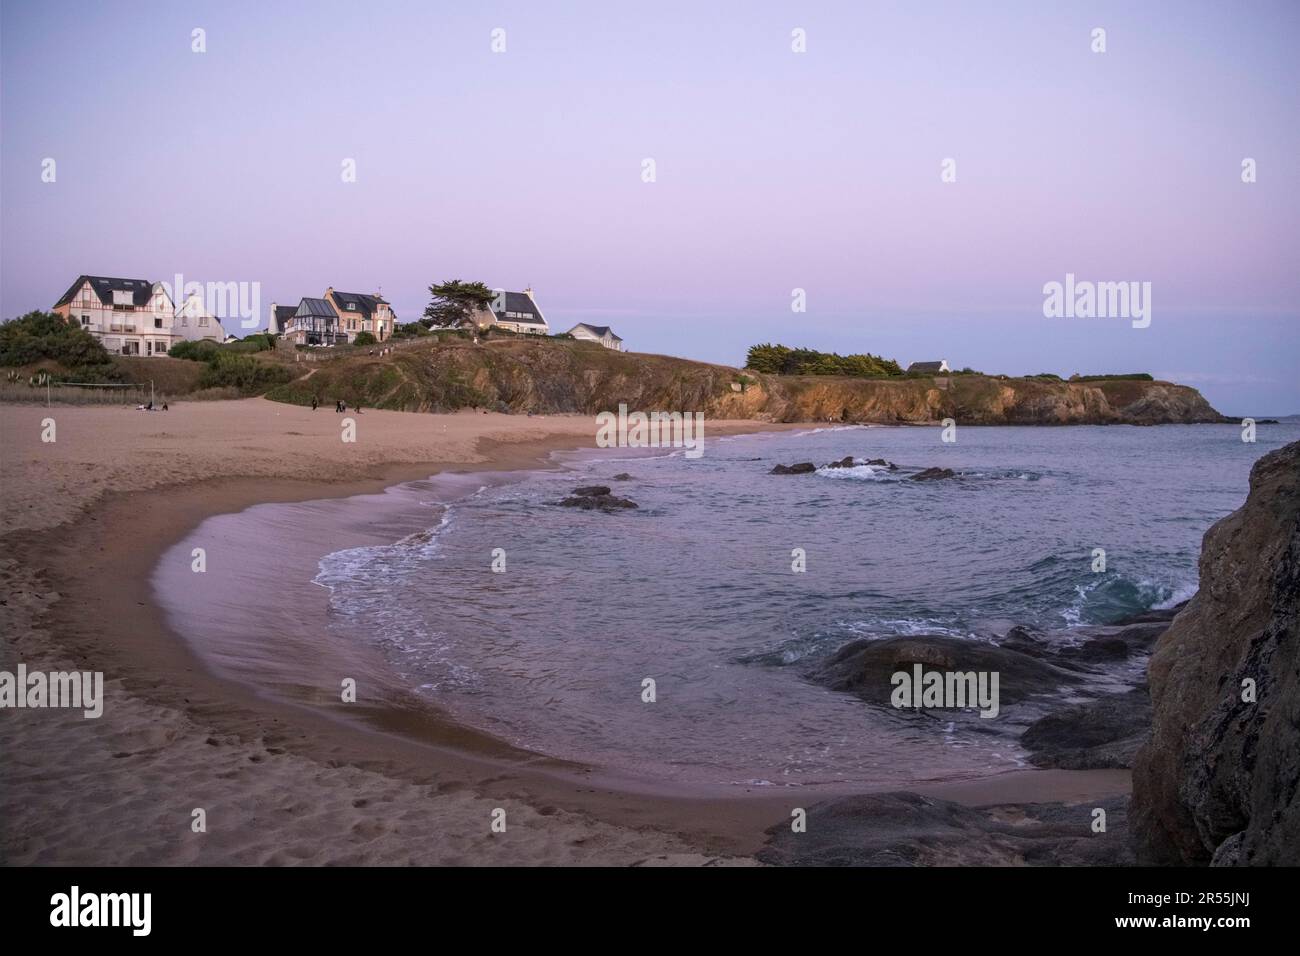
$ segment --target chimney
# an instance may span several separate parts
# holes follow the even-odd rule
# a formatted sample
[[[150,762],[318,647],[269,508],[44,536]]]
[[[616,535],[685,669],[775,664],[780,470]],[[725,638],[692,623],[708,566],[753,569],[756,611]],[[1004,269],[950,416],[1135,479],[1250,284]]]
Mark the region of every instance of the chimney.
[[[525,288],[524,293],[531,301],[534,297],[534,291],[530,285]]]

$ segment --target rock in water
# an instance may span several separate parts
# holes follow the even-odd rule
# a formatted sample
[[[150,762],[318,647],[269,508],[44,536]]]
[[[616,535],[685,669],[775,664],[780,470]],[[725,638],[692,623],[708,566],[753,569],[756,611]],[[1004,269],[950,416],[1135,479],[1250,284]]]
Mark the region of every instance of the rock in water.
[[[581,497],[601,496],[611,494],[611,488],[608,486],[596,486],[587,486],[579,487],[574,490],[573,495]]]
[[[806,462],[787,466],[778,463],[768,474],[784,475],[812,473],[816,471],[816,466],[811,462]]]
[[[925,481],[955,478],[957,474],[951,469],[935,467],[930,467],[910,476],[910,480],[917,481]]]
[[[565,507],[574,507],[586,510],[593,510],[612,511],[626,509],[634,509],[638,507],[636,503],[628,499],[618,497],[608,493],[609,489],[605,487],[603,493],[593,494],[577,494],[562,500],[556,504]],[[577,492],[589,491],[603,486],[593,486],[589,488],[579,488]]]
[[[838,461],[828,463],[826,467],[834,469],[851,468],[855,466],[855,462],[853,456],[848,456]]]
[[[1300,865],[1300,517],[1300,445],[1298,441],[1263,457],[1253,466],[1247,503],[1206,532],[1200,562],[1200,590],[1157,643],[1149,669],[1154,715],[1152,740],[1139,751],[1134,767],[1133,834],[1139,862],[1154,864]],[[1254,703],[1243,699],[1245,681],[1254,681]]]

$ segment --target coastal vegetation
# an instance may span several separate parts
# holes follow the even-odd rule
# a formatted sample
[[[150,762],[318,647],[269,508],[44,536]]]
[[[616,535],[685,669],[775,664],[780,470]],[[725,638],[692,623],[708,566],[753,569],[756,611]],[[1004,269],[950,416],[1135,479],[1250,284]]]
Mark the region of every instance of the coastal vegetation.
[[[497,294],[482,282],[463,282],[459,278],[429,285],[430,302],[426,307],[420,322],[426,328],[440,327],[444,328],[453,326],[490,304]]]
[[[121,376],[115,367],[108,352],[96,338],[76,324],[69,323],[53,312],[33,311],[0,325],[0,366],[8,368],[23,368],[50,362],[52,367],[42,367],[39,371],[57,380],[109,383],[120,381]]]
[[[765,344],[752,346],[748,351],[745,368],[769,374],[794,375],[841,375],[865,377],[878,377],[901,376],[904,372],[896,361],[871,354],[853,354],[845,356],[803,348],[791,348],[784,345]]]

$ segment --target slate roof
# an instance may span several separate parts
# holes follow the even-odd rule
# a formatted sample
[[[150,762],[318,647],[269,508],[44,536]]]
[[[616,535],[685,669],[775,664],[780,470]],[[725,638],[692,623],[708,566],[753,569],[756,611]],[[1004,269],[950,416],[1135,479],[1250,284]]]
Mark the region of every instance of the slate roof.
[[[334,290],[332,294],[339,307],[339,313],[360,314],[371,319],[379,304],[389,304],[381,297],[375,295],[341,292]],[[356,306],[350,309],[349,305]]]
[[[938,372],[942,370],[943,361],[928,361],[924,362],[914,362],[910,364],[907,370],[909,372]]]
[[[303,297],[300,302],[294,314],[298,317],[311,317],[337,319],[338,314],[332,304],[327,299]]]
[[[607,326],[597,326],[584,323],[579,323],[569,330],[569,335],[579,328],[583,328],[599,337],[604,337],[607,333],[615,340],[622,341],[622,339]]]
[[[113,305],[113,291],[132,292],[133,303],[137,308],[149,305],[152,295],[153,283],[147,280],[81,275],[55,304],[55,308],[69,303],[80,289],[83,283],[89,280],[99,300],[106,305]]]
[[[286,306],[275,305],[275,321],[282,329],[285,323],[296,314],[298,307],[290,305]]]
[[[500,310],[492,309],[498,321],[513,322],[523,322],[531,324],[545,325],[546,322],[541,312],[531,297],[523,293],[506,291],[504,295],[504,309]],[[507,317],[508,312],[521,313],[532,317],[521,319]]]

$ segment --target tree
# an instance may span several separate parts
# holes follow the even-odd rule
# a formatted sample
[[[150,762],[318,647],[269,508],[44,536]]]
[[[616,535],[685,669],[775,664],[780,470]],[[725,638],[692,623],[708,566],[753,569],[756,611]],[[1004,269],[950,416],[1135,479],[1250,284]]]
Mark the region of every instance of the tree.
[[[361,331],[354,340],[353,344],[357,346],[369,346],[377,344],[377,340],[371,332],[367,331]]]
[[[430,301],[424,312],[421,322],[425,327],[451,327],[470,317],[477,311],[493,302],[497,294],[481,282],[462,282],[458,278],[429,286]]]
[[[70,323],[56,313],[34,311],[0,324],[0,366],[23,366],[43,360],[57,361],[69,369],[84,368],[107,368],[111,366],[109,355],[98,339],[75,323]]]

